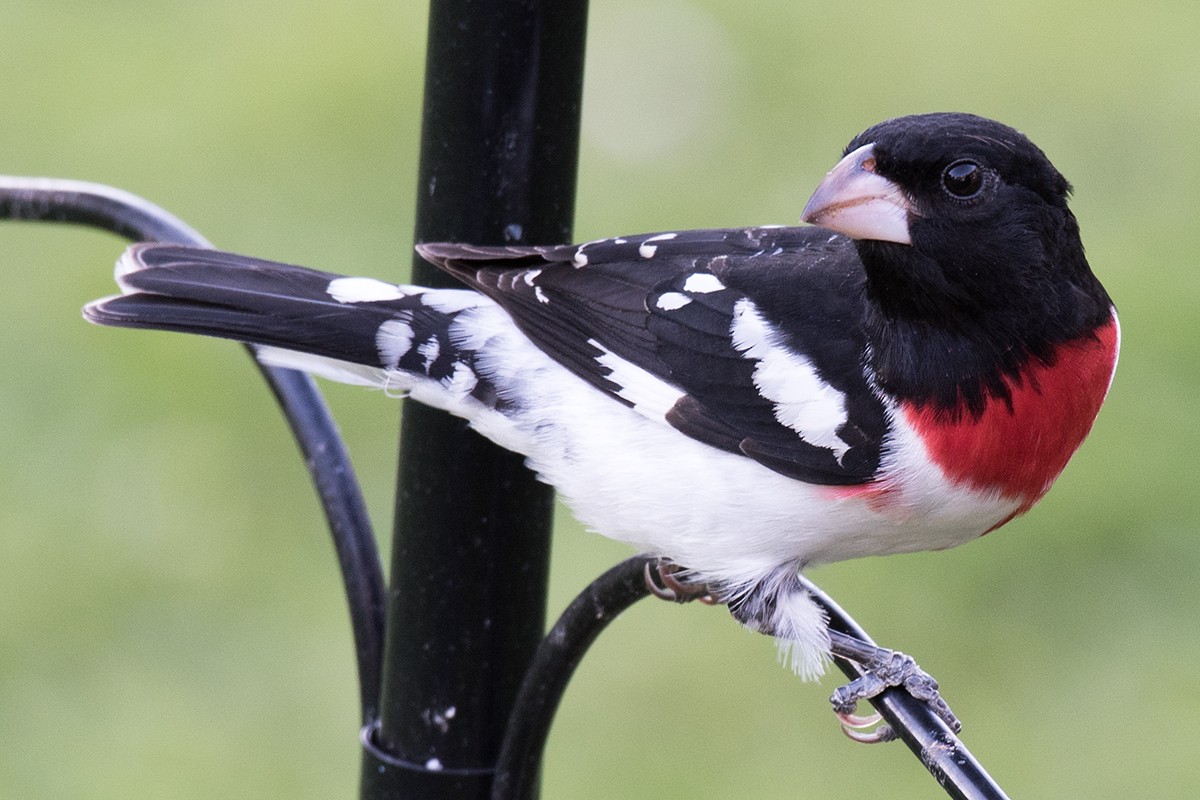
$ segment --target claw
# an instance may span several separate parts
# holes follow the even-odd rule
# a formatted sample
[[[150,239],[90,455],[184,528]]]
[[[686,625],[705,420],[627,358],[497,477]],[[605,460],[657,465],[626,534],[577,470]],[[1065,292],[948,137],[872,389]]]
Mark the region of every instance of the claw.
[[[645,563],[643,570],[644,581],[650,593],[663,600],[680,603],[698,601],[707,605],[714,605],[719,603],[706,586],[682,582],[677,576],[681,567],[665,559],[658,559],[657,561]]]
[[[644,582],[650,594],[660,599],[673,602],[680,602],[678,594],[668,586],[663,573],[663,563],[647,561],[644,565],[643,570]]]
[[[877,744],[895,740],[898,737],[890,725],[882,724],[871,731],[860,731],[851,726],[842,724],[842,732],[851,740],[861,744]]]
[[[878,713],[862,716],[850,713],[834,711],[841,724],[842,731],[847,737],[856,742],[866,744],[875,744],[894,740],[897,736],[891,726],[884,723],[882,716]]]
[[[870,728],[882,722],[882,717],[879,713],[875,713],[865,716],[861,716],[854,714],[835,711],[835,714],[841,722],[844,727],[859,729]]]

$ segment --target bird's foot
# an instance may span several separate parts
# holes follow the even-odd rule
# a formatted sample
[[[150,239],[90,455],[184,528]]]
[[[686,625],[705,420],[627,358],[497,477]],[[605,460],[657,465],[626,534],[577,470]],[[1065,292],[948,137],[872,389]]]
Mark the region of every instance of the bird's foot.
[[[874,743],[894,740],[898,736],[879,714],[859,715],[855,713],[859,701],[873,699],[891,687],[901,688],[926,705],[955,733],[961,730],[960,722],[939,694],[937,681],[917,665],[914,659],[904,653],[879,647],[831,629],[828,633],[831,655],[858,664],[864,671],[863,675],[834,691],[830,701],[846,735],[857,742]],[[736,599],[701,582],[687,580],[684,569],[667,559],[646,561],[643,578],[650,593],[661,599],[682,603],[696,600],[708,604],[728,603],[733,616],[746,627],[765,634],[793,638],[778,629],[777,608],[779,601],[778,584],[764,583],[755,590],[737,595]]]
[[[679,576],[684,570],[672,561],[660,558],[652,561],[647,561],[644,567],[644,578],[646,586],[652,595],[661,599],[679,603],[697,601],[709,605],[715,605],[720,602],[712,593],[706,584],[688,582]]]
[[[961,723],[939,694],[937,681],[917,665],[914,659],[903,653],[878,647],[837,632],[830,631],[831,653],[835,656],[854,662],[865,670],[865,674],[834,691],[830,700],[847,736],[857,741],[869,743],[889,741],[895,738],[895,733],[875,715],[861,717],[854,715],[858,702],[876,697],[888,688],[901,687],[916,699],[923,702],[956,734],[961,730]]]

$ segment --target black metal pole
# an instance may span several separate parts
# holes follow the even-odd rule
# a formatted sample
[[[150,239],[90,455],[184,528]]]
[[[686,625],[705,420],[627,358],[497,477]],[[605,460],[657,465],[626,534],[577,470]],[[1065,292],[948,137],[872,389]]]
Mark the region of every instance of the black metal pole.
[[[403,419],[380,719],[365,731],[361,798],[485,798],[489,795],[496,759],[516,694],[544,629],[552,493],[526,470],[518,457],[494,447],[445,414],[407,403]],[[571,240],[586,20],[586,0],[433,0],[430,14],[416,230],[416,241],[467,241],[484,244],[565,242]],[[414,264],[415,283],[450,285],[427,264]]]

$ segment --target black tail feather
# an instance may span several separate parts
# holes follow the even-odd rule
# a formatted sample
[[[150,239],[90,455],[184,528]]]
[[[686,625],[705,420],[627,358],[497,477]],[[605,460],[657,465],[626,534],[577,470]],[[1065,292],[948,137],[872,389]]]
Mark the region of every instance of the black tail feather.
[[[375,335],[380,325],[395,314],[383,313],[365,313],[362,308],[344,309],[340,315],[327,314],[317,320],[297,315],[276,316],[245,309],[153,294],[136,293],[101,300],[84,307],[84,317],[94,323],[107,326],[172,331],[223,338],[260,345],[274,346],[374,367],[381,366]]]
[[[118,264],[117,278],[126,294],[93,302],[83,309],[84,318],[101,325],[191,333],[279,347],[375,367],[382,366],[376,339],[380,326],[419,305],[416,297],[404,297],[384,303],[352,303],[339,300],[329,292],[331,282],[342,276],[334,274],[213,250],[174,245],[140,244],[128,249]]]

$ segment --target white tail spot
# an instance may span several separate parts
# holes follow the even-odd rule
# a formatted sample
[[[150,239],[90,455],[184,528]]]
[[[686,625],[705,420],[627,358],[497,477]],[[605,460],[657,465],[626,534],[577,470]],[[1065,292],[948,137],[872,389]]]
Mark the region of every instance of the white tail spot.
[[[327,293],[335,300],[340,303],[378,302],[395,300],[403,298],[405,294],[397,285],[391,284],[371,278],[359,277],[345,277],[332,280],[327,287]]]

